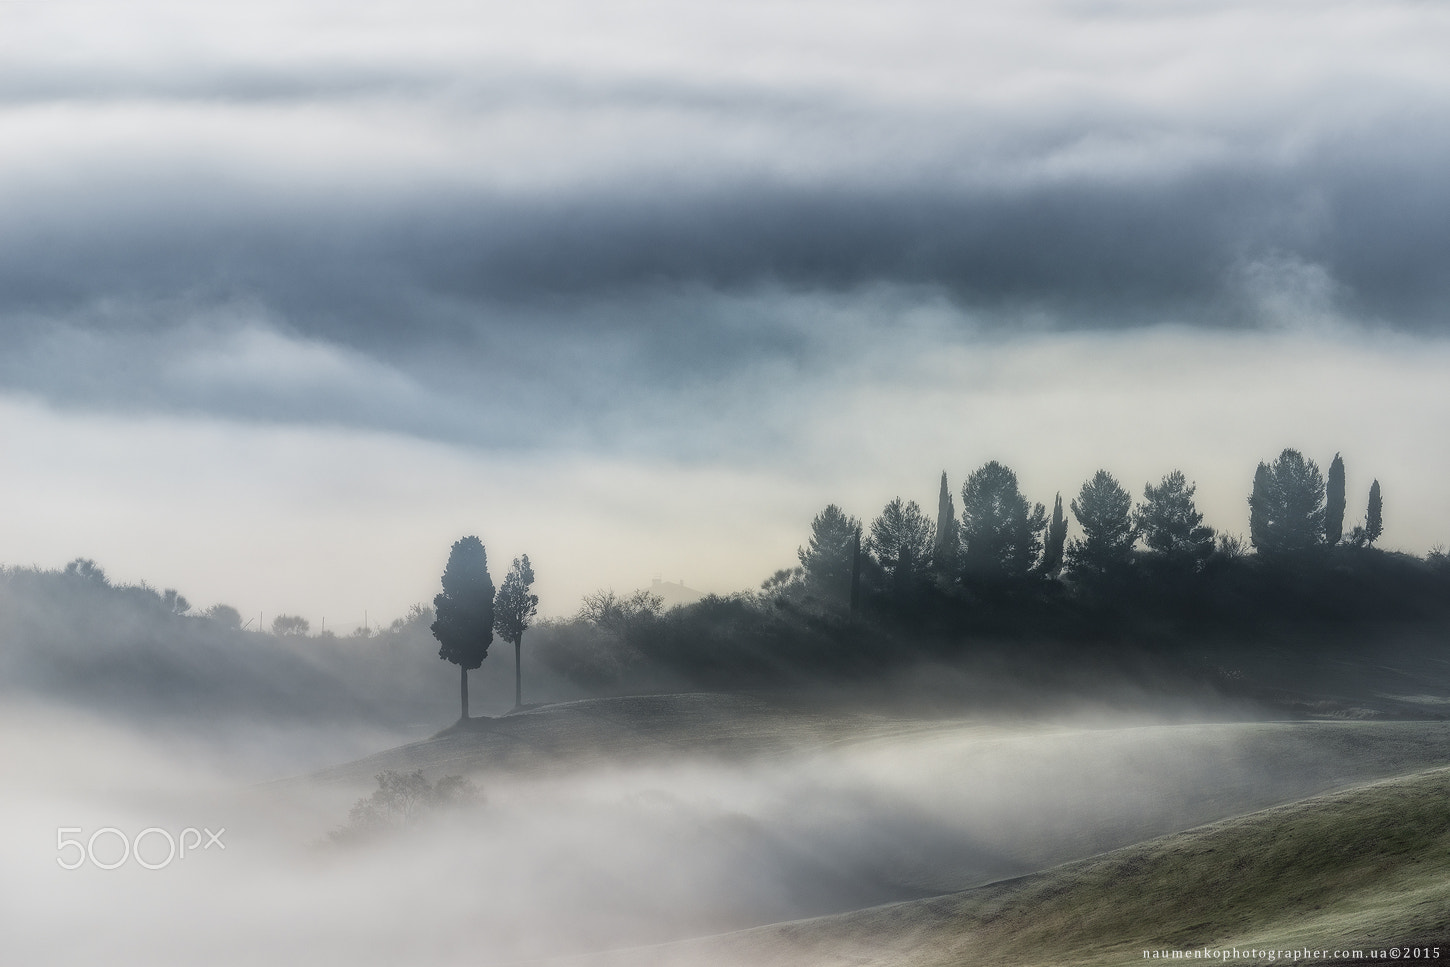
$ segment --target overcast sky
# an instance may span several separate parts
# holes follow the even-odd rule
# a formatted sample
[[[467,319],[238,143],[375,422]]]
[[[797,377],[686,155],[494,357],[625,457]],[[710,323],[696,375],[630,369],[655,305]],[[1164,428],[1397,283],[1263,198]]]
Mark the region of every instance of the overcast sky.
[[[48,566],[93,556],[117,579],[178,587],[197,604],[299,613],[342,631],[432,597],[452,540],[479,533],[499,578],[514,554],[530,553],[547,613],[572,613],[584,591],[676,579],[703,590],[741,590],[793,561],[813,514],[830,501],[869,519],[896,494],[933,507],[941,470],[953,484],[990,458],[1015,467],[1030,498],[1048,503],[1105,466],[1133,490],[1177,467],[1195,480],[1211,525],[1243,533],[1254,465],[1293,445],[1324,465],[1343,452],[1354,519],[1374,477],[1385,492],[1385,545],[1419,553],[1450,541],[1450,366],[1450,60],[1450,8],[1434,3],[1234,2],[666,3],[352,3],[0,4],[0,500],[0,561]]]

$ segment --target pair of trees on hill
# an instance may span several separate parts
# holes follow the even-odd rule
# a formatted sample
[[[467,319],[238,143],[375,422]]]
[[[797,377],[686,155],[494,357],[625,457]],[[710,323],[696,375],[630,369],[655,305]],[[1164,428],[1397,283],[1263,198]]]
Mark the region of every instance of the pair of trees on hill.
[[[478,536],[465,536],[453,544],[442,578],[442,591],[434,600],[436,618],[430,629],[440,644],[439,657],[460,666],[461,719],[469,718],[468,671],[481,666],[495,634],[515,646],[516,706],[522,706],[521,669],[521,640],[537,612],[538,597],[530,592],[534,574],[527,555],[515,559],[497,594],[488,571],[486,551]]]
[[[1189,572],[1197,570],[1214,551],[1216,532],[1203,524],[1203,516],[1195,505],[1196,485],[1189,482],[1180,470],[1173,470],[1156,484],[1144,484],[1143,500],[1135,506],[1129,493],[1107,470],[1099,470],[1082,487],[1069,506],[1083,533],[1066,547],[1065,563],[1076,578],[1089,582],[1110,578],[1134,564],[1136,543],[1140,540],[1174,571]]]

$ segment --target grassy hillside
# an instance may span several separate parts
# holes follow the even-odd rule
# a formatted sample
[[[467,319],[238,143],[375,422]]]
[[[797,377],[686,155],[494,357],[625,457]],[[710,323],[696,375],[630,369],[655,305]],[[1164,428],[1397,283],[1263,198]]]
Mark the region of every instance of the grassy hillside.
[[[1242,816],[1007,882],[955,895],[745,931],[731,935],[581,959],[574,963],[635,965],[682,964],[956,965],[1143,964],[1143,950],[1206,947],[1330,949],[1437,943],[1450,954],[1450,769],[1439,769],[1380,782]]]

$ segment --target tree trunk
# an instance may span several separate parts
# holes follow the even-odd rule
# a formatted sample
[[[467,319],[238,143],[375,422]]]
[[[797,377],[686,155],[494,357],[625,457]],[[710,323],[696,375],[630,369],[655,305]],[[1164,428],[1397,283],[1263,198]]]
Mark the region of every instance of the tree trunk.
[[[516,672],[516,708],[522,707],[521,678],[521,666],[520,662],[521,640],[522,636],[521,633],[515,642]]]
[[[468,673],[467,668],[460,664],[460,672],[461,676],[460,683],[461,705],[461,720],[466,720],[469,716]]]

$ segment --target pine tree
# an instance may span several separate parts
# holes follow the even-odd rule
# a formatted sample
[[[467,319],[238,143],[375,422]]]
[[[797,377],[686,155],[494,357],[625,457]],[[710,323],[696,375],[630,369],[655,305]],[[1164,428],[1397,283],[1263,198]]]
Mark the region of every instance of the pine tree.
[[[515,649],[516,691],[516,706],[522,706],[521,675],[521,643],[524,632],[528,629],[537,611],[538,597],[529,592],[535,577],[527,554],[514,559],[495,600],[494,628],[501,639],[514,645]]]
[[[996,461],[991,461],[971,474],[963,484],[960,537],[961,561],[964,575],[987,580],[1025,576],[1036,563],[1042,547],[1041,536],[1046,526],[1046,512],[1042,504],[1031,505],[1019,490],[1015,473]]]
[[[442,579],[442,592],[434,598],[436,618],[430,629],[440,644],[439,658],[459,665],[462,719],[469,718],[468,671],[482,665],[493,638],[494,608],[494,586],[488,573],[485,547],[477,536],[468,536],[454,542]]]
[[[1202,525],[1203,516],[1196,508],[1194,500],[1197,485],[1189,484],[1181,471],[1175,470],[1163,477],[1158,487],[1145,483],[1144,500],[1135,511],[1135,521],[1149,549],[1161,553],[1172,565],[1195,568],[1209,557],[1215,547],[1215,531]]]
[[[1325,516],[1325,541],[1331,547],[1338,544],[1343,536],[1343,522],[1346,505],[1345,482],[1345,468],[1340,454],[1336,453],[1328,471]]]
[[[1067,562],[1074,576],[1080,578],[1097,578],[1121,572],[1131,565],[1133,546],[1137,537],[1137,529],[1133,521],[1131,496],[1108,471],[1100,470],[1082,485],[1079,496],[1069,504],[1084,536],[1071,542],[1066,551]]]
[[[834,504],[830,504],[813,519],[811,536],[806,546],[797,550],[806,584],[817,595],[827,600],[840,603],[848,602],[851,588],[851,575],[854,562],[853,549],[860,522]]]
[[[933,526],[914,500],[904,502],[897,496],[885,506],[880,516],[872,523],[865,544],[874,564],[883,573],[889,576],[895,586],[905,588],[919,579],[919,569],[928,560],[933,548]]]
[[[1250,537],[1256,548],[1266,554],[1297,553],[1322,544],[1325,536],[1325,485],[1323,477],[1314,461],[1305,459],[1297,450],[1285,449],[1271,465],[1260,464],[1250,499]]]
[[[952,495],[948,486],[947,473],[943,471],[941,477],[938,511],[932,553],[932,565],[940,580],[949,580],[956,574],[958,559],[958,524]]]
[[[1365,539],[1371,546],[1382,535],[1383,529],[1381,488],[1376,478],[1372,484],[1369,495],[1364,533]]]

